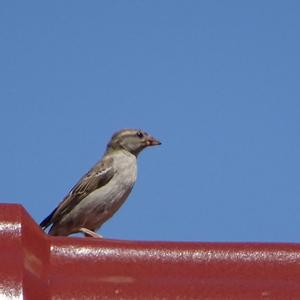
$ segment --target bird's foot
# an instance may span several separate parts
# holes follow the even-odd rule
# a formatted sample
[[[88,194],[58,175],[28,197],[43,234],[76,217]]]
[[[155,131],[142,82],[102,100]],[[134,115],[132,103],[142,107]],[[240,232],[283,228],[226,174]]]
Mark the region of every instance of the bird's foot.
[[[104,237],[98,234],[93,231],[83,227],[79,229],[79,232],[85,233],[83,234],[87,237],[102,238]]]

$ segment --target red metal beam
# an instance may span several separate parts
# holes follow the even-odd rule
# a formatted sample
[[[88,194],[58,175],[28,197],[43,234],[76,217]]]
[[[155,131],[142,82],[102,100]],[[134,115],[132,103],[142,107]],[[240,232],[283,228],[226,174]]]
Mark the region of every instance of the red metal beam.
[[[90,238],[50,237],[45,234],[20,205],[2,204],[0,210],[0,299],[77,299],[239,299],[300,299],[300,244],[213,243],[149,242],[133,241],[101,240]]]

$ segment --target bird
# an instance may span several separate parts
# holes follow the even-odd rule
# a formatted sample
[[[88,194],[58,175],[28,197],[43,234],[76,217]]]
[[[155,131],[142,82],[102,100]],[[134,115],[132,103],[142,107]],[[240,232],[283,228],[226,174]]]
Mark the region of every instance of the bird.
[[[161,142],[143,130],[137,129],[122,129],[114,134],[107,145],[106,150],[103,156],[75,185],[52,212],[39,224],[45,230],[50,226],[48,234],[54,236],[66,236],[76,233],[82,233],[87,237],[101,238],[103,237],[95,232],[101,228],[102,224],[112,217],[125,201],[129,195],[136,181],[137,175],[137,158],[141,151],[146,148],[152,146],[160,145]]]

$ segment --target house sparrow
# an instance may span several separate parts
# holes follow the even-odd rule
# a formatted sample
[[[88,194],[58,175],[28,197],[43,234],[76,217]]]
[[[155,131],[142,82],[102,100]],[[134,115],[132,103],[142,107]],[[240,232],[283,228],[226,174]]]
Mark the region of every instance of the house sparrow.
[[[57,207],[54,211],[39,224],[44,230],[52,224],[48,234],[58,236],[66,236],[75,233],[82,232],[87,236],[102,237],[94,232],[115,213],[125,201],[131,191],[136,180],[137,172],[137,156],[143,149],[149,146],[160,145],[161,143],[149,134],[141,130],[131,129],[124,129],[115,133],[108,144],[103,158],[92,167],[89,172],[84,175]]]

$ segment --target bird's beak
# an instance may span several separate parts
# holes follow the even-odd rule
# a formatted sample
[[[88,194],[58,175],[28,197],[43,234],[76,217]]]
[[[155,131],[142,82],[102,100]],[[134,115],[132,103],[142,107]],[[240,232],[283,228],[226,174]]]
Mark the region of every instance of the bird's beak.
[[[146,142],[147,147],[148,146],[152,146],[159,145],[161,144],[161,142],[153,137],[149,137]]]

